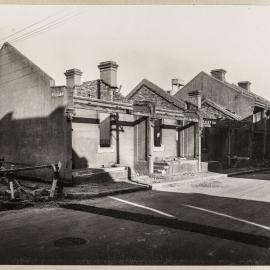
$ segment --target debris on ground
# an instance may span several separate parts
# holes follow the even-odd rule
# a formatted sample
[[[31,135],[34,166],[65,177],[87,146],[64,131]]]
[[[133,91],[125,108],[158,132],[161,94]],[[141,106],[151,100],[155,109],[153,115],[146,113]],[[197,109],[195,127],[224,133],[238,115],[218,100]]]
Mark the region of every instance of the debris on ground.
[[[20,209],[33,206],[39,207],[43,207],[44,204],[47,207],[50,202],[50,193],[51,185],[42,183],[32,183],[29,181],[17,179],[13,179],[14,195],[14,199],[11,199],[11,193],[10,189],[9,180],[5,175],[0,178],[0,211],[9,210]],[[55,202],[52,206],[56,206]]]

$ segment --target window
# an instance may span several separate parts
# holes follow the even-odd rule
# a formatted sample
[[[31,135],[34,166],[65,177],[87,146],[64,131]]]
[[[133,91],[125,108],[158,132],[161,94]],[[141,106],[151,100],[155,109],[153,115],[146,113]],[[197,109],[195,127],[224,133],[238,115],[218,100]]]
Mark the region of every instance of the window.
[[[162,141],[162,121],[161,119],[157,119],[156,121],[155,119],[154,128],[154,146],[157,147],[161,147]]]
[[[99,117],[100,123],[99,128],[100,126],[100,147],[111,147],[111,119],[110,114],[100,113]]]

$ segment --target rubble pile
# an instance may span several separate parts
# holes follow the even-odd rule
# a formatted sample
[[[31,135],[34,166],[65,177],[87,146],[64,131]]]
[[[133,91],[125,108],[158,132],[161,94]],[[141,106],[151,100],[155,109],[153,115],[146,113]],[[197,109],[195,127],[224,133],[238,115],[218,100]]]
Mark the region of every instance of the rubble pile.
[[[62,194],[63,185],[61,181],[59,181],[59,172],[61,168],[61,164],[60,160],[57,164],[38,165],[15,168],[15,165],[10,162],[6,162],[6,166],[3,165],[5,161],[4,158],[0,158],[0,210],[16,209],[20,208],[25,205],[33,205],[37,202],[46,203],[51,201],[56,198],[60,198]],[[37,183],[29,180],[21,179],[14,179],[17,172],[33,170],[42,169],[46,169],[50,168],[53,170],[53,176],[52,183],[44,183],[46,182]]]
[[[20,200],[41,201],[43,201],[48,200],[50,192],[49,189],[43,187],[39,187],[39,185],[38,184],[34,184],[24,183],[24,182],[17,179],[14,179],[13,183],[14,187],[14,195],[15,199]],[[0,199],[3,200],[10,200],[10,194],[11,192],[9,188],[9,181],[7,177],[1,177],[0,180],[0,186],[1,184],[0,191]]]

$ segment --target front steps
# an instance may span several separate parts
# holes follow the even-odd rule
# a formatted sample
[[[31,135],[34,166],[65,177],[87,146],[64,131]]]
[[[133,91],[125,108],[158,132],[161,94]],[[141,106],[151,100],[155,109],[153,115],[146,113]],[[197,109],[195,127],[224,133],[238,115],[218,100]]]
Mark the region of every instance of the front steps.
[[[154,162],[154,174],[168,175],[167,174],[169,173],[170,165],[168,162]]]
[[[191,159],[182,158],[178,159],[169,161],[158,161],[154,162],[154,172],[152,176],[151,174],[151,177],[158,178],[167,178],[185,173],[187,173],[191,172],[196,173],[199,171],[198,164],[198,160],[196,159]],[[208,164],[205,162],[201,162],[201,172],[207,172],[208,170]]]

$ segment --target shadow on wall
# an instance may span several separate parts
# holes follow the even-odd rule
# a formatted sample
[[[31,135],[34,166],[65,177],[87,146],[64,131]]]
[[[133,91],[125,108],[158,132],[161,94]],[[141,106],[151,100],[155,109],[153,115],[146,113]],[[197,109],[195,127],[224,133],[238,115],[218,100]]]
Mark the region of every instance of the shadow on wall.
[[[86,158],[84,157],[79,157],[77,153],[76,153],[73,148],[72,151],[72,169],[79,169],[88,168],[88,162]]]
[[[65,111],[65,107],[60,106],[47,116],[31,118],[13,119],[13,112],[6,114],[0,121],[0,152],[6,161],[28,165],[37,165],[54,163],[60,161],[66,172],[70,166],[71,170],[71,161],[67,160],[68,148],[71,147],[71,137],[68,133],[70,123],[66,120]],[[37,174],[47,179],[48,175],[43,176],[41,171],[36,173],[34,171],[30,174]],[[70,157],[71,155],[71,148],[70,149]]]

